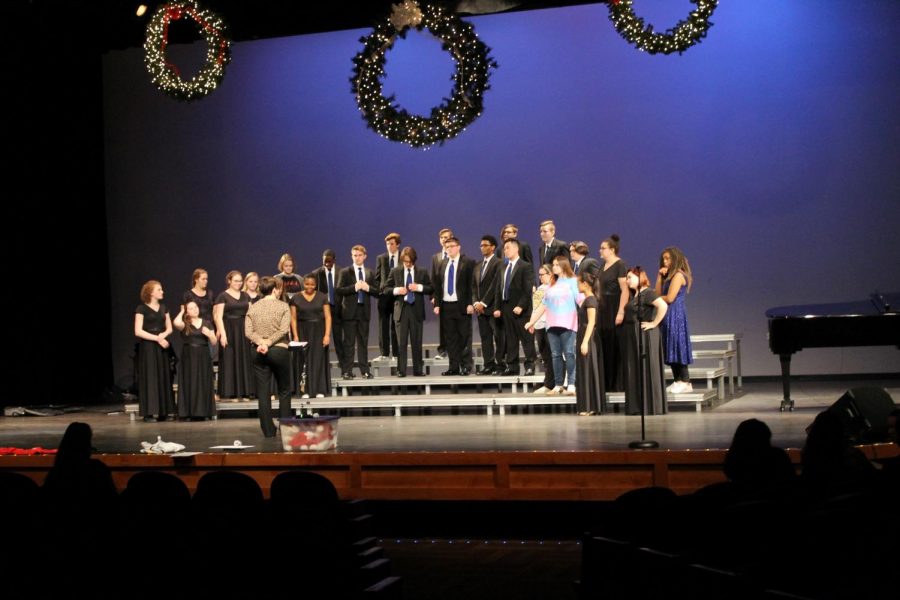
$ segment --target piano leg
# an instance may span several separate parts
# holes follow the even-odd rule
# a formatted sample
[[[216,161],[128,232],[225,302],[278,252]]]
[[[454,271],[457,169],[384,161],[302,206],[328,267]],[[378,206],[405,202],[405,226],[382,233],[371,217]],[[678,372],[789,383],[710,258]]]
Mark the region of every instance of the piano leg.
[[[782,413],[786,410],[790,411],[794,411],[794,402],[790,397],[790,374],[791,354],[780,354],[780,359],[782,375],[783,391],[783,399],[781,403],[780,410]]]

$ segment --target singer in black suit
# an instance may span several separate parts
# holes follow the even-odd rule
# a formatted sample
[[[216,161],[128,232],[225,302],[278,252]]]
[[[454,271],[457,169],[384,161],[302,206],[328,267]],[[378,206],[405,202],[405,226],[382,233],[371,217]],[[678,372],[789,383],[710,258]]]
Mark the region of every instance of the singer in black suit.
[[[552,264],[554,258],[558,256],[569,258],[568,244],[561,240],[555,238],[555,224],[551,219],[541,222],[539,231],[542,242],[539,248],[539,258],[538,265],[545,264]]]
[[[589,256],[589,247],[584,241],[574,241],[569,244],[569,254],[573,270],[576,276],[584,271],[588,272],[595,278],[599,277],[601,267],[597,260]]]
[[[379,293],[377,306],[379,329],[379,348],[382,357],[397,356],[398,343],[396,329],[393,319],[394,300],[388,282],[392,270],[400,265],[399,248],[401,241],[400,235],[396,233],[389,233],[384,239],[387,252],[376,256],[375,285]]]
[[[506,369],[498,374],[507,375],[518,375],[518,345],[522,344],[525,357],[525,375],[533,375],[536,356],[533,334],[529,333],[524,326],[530,318],[532,307],[532,290],[534,278],[532,265],[519,257],[519,242],[515,239],[509,239],[504,244],[504,253],[507,263],[498,274],[497,285],[493,314],[503,320],[506,351]]]
[[[424,368],[422,344],[423,336],[423,325],[425,318],[425,294],[431,294],[433,290],[428,272],[425,268],[416,267],[417,254],[413,248],[407,247],[400,252],[401,266],[396,267],[390,274],[387,288],[394,298],[393,315],[398,337],[397,377],[406,377],[407,355],[407,343],[412,349],[413,375],[424,376]]]
[[[496,251],[496,256],[505,260],[503,244],[510,239],[516,239],[519,241],[520,249],[519,255],[521,259],[530,264],[534,265],[534,258],[529,244],[523,240],[518,238],[518,227],[513,224],[506,224],[501,231],[501,244]]]
[[[449,237],[445,243],[445,249],[448,255],[441,265],[438,277],[433,283],[434,289],[435,311],[439,316],[441,330],[444,334],[449,360],[449,369],[442,375],[467,375],[471,372],[473,364],[471,347],[472,329],[472,316],[474,309],[472,304],[473,260],[461,254],[460,241],[455,237]]]
[[[370,297],[378,295],[372,270],[364,267],[364,262],[367,256],[366,248],[360,245],[354,245],[351,251],[353,264],[341,271],[336,293],[341,299],[342,318],[344,333],[345,362],[340,365],[344,379],[352,379],[353,358],[355,345],[357,359],[362,377],[369,379],[373,378],[369,368],[367,350],[371,307]]]
[[[442,249],[431,257],[431,266],[430,275],[432,283],[437,280],[442,262],[446,259],[446,251],[444,247],[446,240],[454,235],[452,231],[448,228],[444,228],[439,231],[439,242]],[[438,323],[439,327],[439,344],[437,354],[437,358],[446,358],[447,354],[446,343],[444,331],[440,327],[440,323]],[[432,306],[436,304],[434,296],[431,300]]]
[[[497,277],[504,262],[494,255],[498,241],[491,235],[482,236],[480,247],[482,255],[482,261],[476,263],[473,272],[473,307],[476,314],[482,348],[482,355],[484,362],[481,373],[488,374],[505,370],[502,321],[494,317],[492,312],[497,290]]]
[[[341,298],[335,291],[338,283],[341,270],[335,263],[335,252],[330,249],[325,249],[322,256],[322,265],[308,274],[316,278],[317,290],[327,295],[331,312],[332,322],[331,345],[334,349],[337,361],[342,367],[345,363],[344,357],[345,353],[342,319]]]

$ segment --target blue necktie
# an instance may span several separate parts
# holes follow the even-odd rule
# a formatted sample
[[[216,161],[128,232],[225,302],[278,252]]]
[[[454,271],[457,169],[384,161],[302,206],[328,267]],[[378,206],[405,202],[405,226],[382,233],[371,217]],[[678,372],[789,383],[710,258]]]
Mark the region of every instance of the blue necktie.
[[[408,269],[407,273],[406,284],[408,291],[406,295],[406,302],[411,305],[414,304],[415,299],[414,292],[408,289],[413,282],[413,278],[412,271]]]
[[[448,288],[447,292],[451,297],[454,293],[454,272],[455,274],[454,265],[455,261],[450,260],[450,267],[448,273]]]
[[[574,274],[578,274],[580,262],[577,262],[575,263]]]
[[[389,264],[390,271],[391,270],[393,270],[395,266],[394,258],[392,254],[390,257]]]
[[[331,270],[327,270],[327,278],[328,296],[329,304],[334,305],[335,301],[333,278]]]
[[[512,263],[510,262],[506,270],[502,301],[507,301],[509,298],[509,294],[511,279]]]
[[[364,304],[365,296],[365,292],[362,290],[358,290],[358,304]],[[358,280],[364,281],[363,271],[361,267],[358,267]]]

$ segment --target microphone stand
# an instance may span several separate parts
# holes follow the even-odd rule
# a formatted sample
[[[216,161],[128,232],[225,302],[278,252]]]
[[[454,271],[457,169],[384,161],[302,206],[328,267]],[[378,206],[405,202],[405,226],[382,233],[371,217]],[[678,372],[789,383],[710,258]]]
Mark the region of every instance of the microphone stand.
[[[635,294],[634,302],[635,310],[635,324],[637,331],[639,360],[638,365],[639,379],[638,391],[640,396],[641,420],[641,439],[629,443],[629,449],[650,449],[659,448],[658,442],[646,439],[645,418],[646,410],[647,392],[652,389],[649,380],[650,375],[649,358],[645,337],[647,334],[641,326],[640,295],[640,289]]]

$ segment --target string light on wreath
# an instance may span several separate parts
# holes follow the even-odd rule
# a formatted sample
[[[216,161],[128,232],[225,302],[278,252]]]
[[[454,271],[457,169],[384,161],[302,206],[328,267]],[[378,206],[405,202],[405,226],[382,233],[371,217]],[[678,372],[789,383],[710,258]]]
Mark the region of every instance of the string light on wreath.
[[[197,2],[189,0],[166,3],[159,7],[148,24],[144,46],[146,65],[152,76],[152,82],[163,92],[179,100],[194,100],[205,96],[215,90],[224,77],[225,67],[230,60],[230,43],[226,37],[226,25],[221,18],[209,10],[201,8]],[[178,68],[166,59],[170,23],[187,17],[197,24],[201,35],[206,43],[206,61],[198,73],[189,81],[182,79]]]
[[[375,26],[371,34],[360,39],[365,48],[354,57],[354,75],[351,79],[352,89],[363,117],[369,127],[387,139],[407,144],[413,147],[427,147],[436,143],[441,144],[458,135],[483,112],[483,94],[489,87],[488,82],[490,69],[499,66],[489,55],[490,50],[475,34],[473,26],[438,6],[406,0],[401,4],[394,5],[390,16]],[[452,95],[439,106],[432,108],[429,117],[410,114],[394,102],[395,97],[384,97],[382,83],[385,72],[386,53],[398,38],[404,38],[411,26],[420,31],[426,29],[441,40],[443,49],[451,54],[458,67],[451,78],[454,82]]]
[[[608,6],[610,19],[621,36],[640,50],[653,54],[661,53],[668,54],[675,52],[682,53],[705,37],[708,29],[714,24],[708,20],[717,6],[719,0],[689,0],[698,7],[690,13],[687,19],[681,21],[674,27],[669,29],[664,33],[655,33],[652,25],[645,25],[644,19],[636,15],[632,9],[633,0],[608,0]]]

